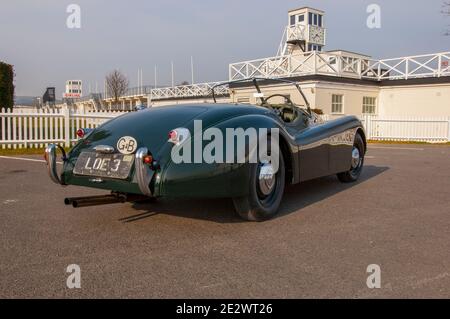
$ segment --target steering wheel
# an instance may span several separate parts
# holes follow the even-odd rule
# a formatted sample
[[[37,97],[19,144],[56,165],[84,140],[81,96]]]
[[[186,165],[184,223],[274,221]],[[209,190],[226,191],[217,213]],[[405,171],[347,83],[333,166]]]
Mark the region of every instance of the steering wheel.
[[[262,105],[272,109],[274,108],[270,106],[271,105],[267,103],[269,99],[276,97],[283,97],[287,101],[289,106],[294,110],[295,106],[295,105],[292,101],[289,96],[281,94],[274,94],[269,96],[262,101]]]
[[[276,97],[283,97],[287,101],[287,105],[289,106],[293,113],[294,114],[298,113],[294,103],[292,101],[289,96],[281,94],[274,94],[269,96],[268,97],[263,99],[262,104],[262,106],[265,106],[274,111],[280,116],[281,116],[281,111],[274,109],[271,105],[267,103],[269,99]]]

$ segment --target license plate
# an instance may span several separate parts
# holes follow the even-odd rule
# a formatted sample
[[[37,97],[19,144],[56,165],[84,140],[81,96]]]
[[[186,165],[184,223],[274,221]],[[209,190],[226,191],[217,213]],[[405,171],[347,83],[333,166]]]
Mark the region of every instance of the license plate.
[[[134,159],[134,155],[112,154],[106,154],[91,152],[82,152],[77,159],[74,170],[74,174],[81,175],[119,179],[126,179],[129,175]]]

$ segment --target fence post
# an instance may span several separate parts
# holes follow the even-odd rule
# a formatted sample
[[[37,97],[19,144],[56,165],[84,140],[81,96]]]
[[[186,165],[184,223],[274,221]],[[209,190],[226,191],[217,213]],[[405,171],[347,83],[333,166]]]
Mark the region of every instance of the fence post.
[[[450,116],[448,119],[448,123],[447,130],[448,130],[447,133],[447,142],[450,142]]]
[[[367,112],[365,115],[365,121],[364,119],[365,124],[366,136],[366,140],[370,140],[372,138],[371,133],[371,117]]]
[[[70,147],[71,140],[70,135],[70,111],[67,107],[66,109],[63,109],[64,121],[64,135],[65,145],[66,147]]]

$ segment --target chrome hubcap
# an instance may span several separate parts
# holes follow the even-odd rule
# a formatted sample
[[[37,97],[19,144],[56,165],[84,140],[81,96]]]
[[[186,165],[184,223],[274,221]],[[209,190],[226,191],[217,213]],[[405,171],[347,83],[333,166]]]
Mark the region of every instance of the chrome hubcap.
[[[352,160],[351,164],[353,169],[357,168],[359,166],[360,160],[360,153],[357,147],[353,147],[352,154]]]
[[[266,196],[270,194],[274,188],[276,179],[274,170],[271,164],[269,163],[265,163],[260,167],[259,176],[259,187],[262,194]]]

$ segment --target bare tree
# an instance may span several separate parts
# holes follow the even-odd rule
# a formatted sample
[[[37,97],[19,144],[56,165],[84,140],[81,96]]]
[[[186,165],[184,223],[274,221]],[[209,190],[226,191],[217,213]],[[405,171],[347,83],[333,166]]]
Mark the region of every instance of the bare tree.
[[[113,97],[114,97],[114,102],[117,106],[119,97],[126,93],[129,83],[127,77],[118,70],[115,70],[106,76],[106,83],[109,94]]]

